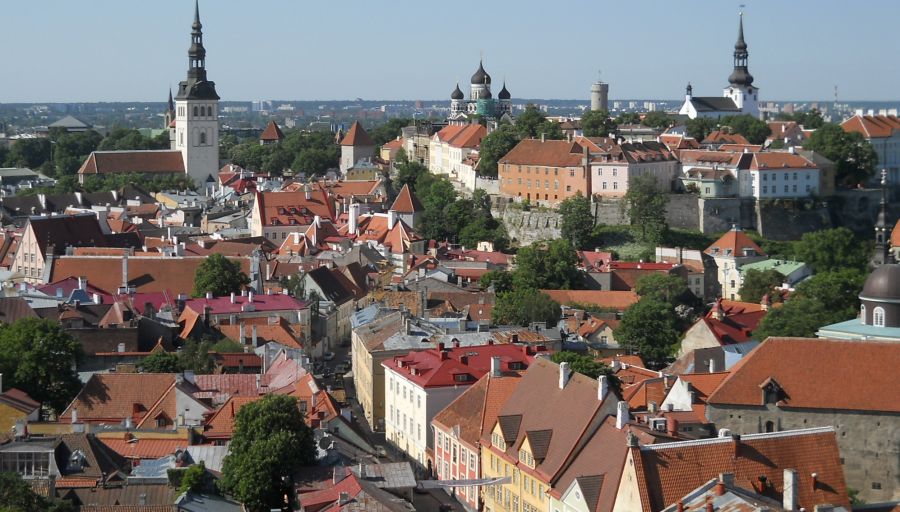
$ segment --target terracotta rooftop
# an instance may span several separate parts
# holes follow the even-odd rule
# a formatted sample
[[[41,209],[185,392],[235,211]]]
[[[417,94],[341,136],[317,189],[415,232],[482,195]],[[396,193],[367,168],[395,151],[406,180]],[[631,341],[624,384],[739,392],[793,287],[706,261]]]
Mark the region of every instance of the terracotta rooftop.
[[[884,138],[891,137],[895,131],[900,131],[900,118],[894,115],[888,116],[879,115],[875,116],[861,116],[857,115],[841,123],[842,128],[847,132],[856,132],[862,134],[866,139],[875,138]]]
[[[741,134],[733,134],[720,130],[716,130],[709,133],[706,138],[701,141],[702,144],[723,144],[727,143],[732,144],[738,144],[747,145],[751,143]]]
[[[343,146],[375,146],[374,142],[364,128],[360,124],[357,120],[351,126],[346,135],[341,140],[340,144]]]
[[[280,128],[274,120],[270,120],[267,125],[265,129],[260,136],[260,140],[267,141],[280,141],[284,139],[284,134]]]
[[[408,184],[404,184],[404,185],[390,209],[400,213],[412,213],[424,211],[424,207],[416,196],[410,189]]]
[[[233,396],[226,401],[206,422],[203,435],[208,439],[221,439],[223,440],[232,438],[234,427],[234,420],[238,411],[246,404],[260,399],[262,396]]]
[[[182,152],[173,150],[128,150],[126,151],[93,151],[88,157],[79,170],[77,174],[137,173],[186,173]]]
[[[499,164],[526,165],[556,167],[577,167],[582,165],[583,151],[582,146],[576,143],[563,140],[557,140],[523,139],[516,146],[500,159]]]
[[[527,346],[507,344],[490,345],[440,348],[411,352],[404,356],[396,356],[382,363],[384,367],[395,372],[419,387],[426,388],[471,385],[490,371],[493,357],[501,357],[501,371],[523,371],[534,361],[535,351]]]
[[[788,152],[761,152],[757,153],[753,153],[753,157],[750,170],[811,169],[817,169],[816,165],[802,155]]]
[[[731,373],[708,399],[709,404],[763,406],[762,385],[773,379],[784,392],[778,407],[792,408],[891,412],[900,413],[900,404],[888,390],[897,389],[895,370],[900,366],[900,344],[876,341],[843,341],[815,338],[768,338],[731,368]]]
[[[73,401],[60,416],[60,422],[71,422],[72,411],[76,408],[78,421],[89,423],[116,423],[128,418],[132,418],[136,426],[176,384],[176,374],[140,374],[110,373],[110,374],[93,374]],[[173,410],[170,417],[175,419],[177,412]]]
[[[622,311],[638,301],[639,297],[632,291],[583,290],[539,290],[548,297],[562,305],[571,304],[589,304]]]
[[[715,256],[723,256],[742,257],[746,255],[751,256],[766,256],[766,253],[742,230],[735,227],[724,234],[704,251],[707,254]]]
[[[448,432],[458,426],[459,430],[459,439],[474,449],[479,446],[479,441],[484,433],[490,436],[490,430],[496,421],[498,412],[516,388],[521,379],[517,372],[507,372],[500,377],[492,377],[490,373],[485,374],[477,383],[471,386],[445,408],[434,417],[433,422]]]
[[[260,215],[263,226],[307,226],[313,223],[315,216],[319,216],[323,220],[333,221],[335,217],[334,204],[324,188],[318,184],[308,185],[309,199],[306,198],[307,192],[303,190],[294,192],[257,192],[254,208],[254,216]]]

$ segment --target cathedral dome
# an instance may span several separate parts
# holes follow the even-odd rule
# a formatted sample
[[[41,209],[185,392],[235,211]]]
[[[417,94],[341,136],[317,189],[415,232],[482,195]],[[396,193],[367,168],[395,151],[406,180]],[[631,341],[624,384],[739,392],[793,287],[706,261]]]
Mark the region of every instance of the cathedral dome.
[[[748,86],[752,85],[754,78],[745,67],[736,67],[732,73],[729,77],[729,83],[733,85],[740,86]]]
[[[460,100],[464,98],[464,94],[463,93],[460,89],[458,84],[457,84],[455,89],[451,94],[451,99],[454,100]]]
[[[480,62],[479,67],[475,74],[474,73],[471,79],[471,85],[491,85],[491,78],[489,74],[485,71],[483,66],[483,62]]]
[[[878,267],[868,277],[860,294],[860,299],[864,301],[889,302],[900,302],[900,265],[896,264],[886,264]]]
[[[511,95],[509,91],[508,91],[504,82],[503,86],[501,90],[498,94],[498,98],[502,100],[506,100],[511,99]]]

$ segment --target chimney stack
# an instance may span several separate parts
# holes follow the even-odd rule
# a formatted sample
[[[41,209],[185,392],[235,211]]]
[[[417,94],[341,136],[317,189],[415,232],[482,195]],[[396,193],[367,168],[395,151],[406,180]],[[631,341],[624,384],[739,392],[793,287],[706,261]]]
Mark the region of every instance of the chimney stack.
[[[128,293],[129,280],[128,275],[128,256],[127,252],[124,252],[122,258],[122,286],[125,291],[123,293]]]
[[[237,303],[236,302],[236,296],[235,292],[231,292],[230,297],[230,302],[233,304]]]
[[[668,415],[670,416],[666,416],[666,427],[667,435],[673,437],[677,436],[678,432],[678,420],[674,416]]]
[[[393,229],[396,223],[397,219],[397,212],[394,210],[389,210],[388,213],[388,229]]]
[[[629,410],[628,406],[628,402],[624,401],[619,401],[617,405],[616,428],[621,430],[629,422],[630,418]]]
[[[714,373],[718,371],[715,358],[714,357],[709,360],[709,371],[710,373]]]
[[[348,233],[348,234],[353,235],[357,234],[358,228],[359,207],[359,203],[351,203],[349,206]]]
[[[608,394],[609,388],[608,377],[605,375],[600,375],[598,378],[598,400],[602,402]]]
[[[501,377],[501,362],[499,356],[495,356],[491,358],[491,378],[497,378]],[[2,377],[2,374],[0,374],[0,377]]]
[[[564,389],[570,377],[571,373],[568,362],[561,362],[559,365],[559,389]]]
[[[257,327],[255,324],[251,326],[251,333],[252,347],[257,347],[258,338],[257,337]]]
[[[799,476],[797,470],[793,469],[785,469],[783,475],[783,508],[788,511],[797,511],[799,507]]]

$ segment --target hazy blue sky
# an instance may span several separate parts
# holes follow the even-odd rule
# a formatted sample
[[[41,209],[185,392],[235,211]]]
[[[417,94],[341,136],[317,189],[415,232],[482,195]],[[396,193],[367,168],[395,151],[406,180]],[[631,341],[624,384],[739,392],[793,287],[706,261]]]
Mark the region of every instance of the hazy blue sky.
[[[448,97],[457,79],[465,86],[476,68],[480,49],[497,88],[505,76],[514,98],[586,98],[599,68],[610,87],[610,98],[680,98],[689,80],[697,95],[719,95],[730,72],[740,2],[717,0],[572,0],[450,0],[201,0],[208,70],[224,100],[281,99],[439,99]],[[185,76],[194,0],[7,0],[1,11],[5,44],[0,102],[161,100]],[[745,31],[750,53],[750,71],[756,78],[761,100],[830,99],[836,84],[843,100],[900,100],[900,44],[895,33],[900,11],[898,0],[760,0],[746,3]]]

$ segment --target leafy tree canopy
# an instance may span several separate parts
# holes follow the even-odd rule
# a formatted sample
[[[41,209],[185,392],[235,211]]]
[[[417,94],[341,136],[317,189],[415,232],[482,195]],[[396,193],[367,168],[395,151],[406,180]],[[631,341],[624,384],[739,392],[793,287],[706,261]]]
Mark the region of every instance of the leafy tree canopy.
[[[496,302],[492,311],[493,321],[497,324],[527,326],[532,322],[546,322],[547,326],[556,326],[561,316],[561,306],[544,294],[533,288],[515,288],[511,290],[497,295]]]
[[[743,272],[742,284],[739,293],[741,300],[745,302],[759,303],[764,295],[768,294],[772,294],[774,288],[782,284],[784,276],[775,269],[762,270],[750,269]]]
[[[24,318],[9,324],[0,326],[0,372],[4,377],[3,388],[14,387],[25,392],[34,399],[47,405],[57,412],[62,412],[80,390],[82,385],[75,370],[75,363],[83,356],[79,343],[58,324],[47,320],[34,318]]]
[[[811,136],[803,142],[804,149],[814,151],[835,163],[836,180],[848,187],[853,187],[865,183],[874,176],[876,166],[878,162],[878,157],[871,144],[860,134],[856,132],[845,132],[841,126],[830,123],[826,123],[813,132]]]
[[[384,123],[377,126],[370,130],[369,133],[374,142],[379,146],[397,138],[401,133],[401,129],[405,127],[413,124],[413,120],[409,118],[391,118]]]
[[[496,177],[498,174],[498,161],[515,147],[519,140],[518,134],[515,128],[511,125],[507,124],[503,124],[482,139],[479,150],[479,173],[486,176]]]
[[[515,271],[513,280],[516,288],[559,289],[577,289],[582,287],[582,275],[577,268],[578,260],[576,251],[567,240],[558,239],[549,242],[537,243],[519,249],[516,259],[517,266]]]
[[[290,491],[294,474],[302,467],[313,465],[316,460],[316,446],[313,432],[305,423],[293,396],[269,394],[259,400],[245,404],[236,415],[229,455],[225,457],[219,488],[242,502],[250,511],[261,512],[284,507],[283,496]]]
[[[575,195],[563,200],[558,207],[558,211],[561,216],[561,233],[563,238],[570,241],[576,248],[585,249],[592,244],[592,234],[594,222],[594,218],[591,209],[591,201],[579,191]]]
[[[641,120],[640,115],[635,112],[622,112],[615,120],[616,125],[630,124],[640,124]]]
[[[679,320],[671,304],[652,298],[643,298],[625,310],[618,329],[613,332],[618,343],[641,355],[650,367],[655,368],[664,366],[667,360],[673,352],[681,334],[678,328]]]
[[[586,111],[582,116],[581,121],[582,131],[585,137],[606,137],[614,134],[617,128],[616,121],[610,118],[609,113],[603,109],[599,111]]]
[[[712,118],[702,117],[699,117],[687,120],[685,124],[687,133],[691,137],[695,139],[699,142],[705,139],[716,127],[716,122]]]
[[[687,304],[694,302],[695,298],[689,289],[686,280],[680,276],[657,273],[642,276],[636,283],[634,291],[642,298],[649,298],[670,304],[674,306],[678,304]]]
[[[72,502],[64,500],[49,499],[39,495],[33,491],[31,487],[19,474],[12,472],[0,472],[0,512],[33,512],[37,511],[48,512],[74,512],[78,509]]]
[[[207,257],[200,265],[195,274],[193,294],[197,298],[209,293],[216,297],[226,296],[233,292],[240,293],[241,289],[250,283],[248,276],[242,271],[239,263],[228,259],[220,254],[214,254]]]
[[[484,274],[480,279],[479,283],[482,288],[486,289],[492,285],[496,294],[501,294],[512,289],[513,285],[513,274],[505,270],[493,270]]]
[[[175,373],[181,370],[180,365],[179,358],[177,354],[169,352],[160,351],[153,353],[142,360],[140,364],[141,371],[147,373]]]
[[[869,244],[860,242],[848,228],[841,227],[837,228],[815,231],[804,234],[801,239],[793,244],[793,251],[796,258],[810,266],[814,273],[851,269],[862,270],[866,269],[871,249]]]
[[[762,120],[749,115],[736,115],[734,116],[726,116],[720,119],[720,125],[723,127],[729,127],[731,132],[743,135],[751,144],[763,144],[772,131],[766,122]]]
[[[660,131],[669,128],[673,123],[672,118],[664,112],[659,111],[647,112],[641,123],[642,125],[650,127]]]
[[[815,299],[804,299],[799,298],[786,301],[782,306],[770,310],[753,333],[753,339],[762,341],[771,336],[808,337],[813,337],[819,328],[830,323],[831,316],[822,303]]]
[[[198,463],[190,465],[184,472],[181,479],[181,483],[179,487],[179,493],[192,492],[197,493],[205,491],[209,484],[210,480],[210,476],[206,471],[204,460]]]
[[[660,193],[656,177],[649,175],[642,175],[636,177],[630,182],[623,206],[632,226],[635,230],[640,240],[655,245],[664,240],[668,227],[665,215],[667,202],[665,194]]]

